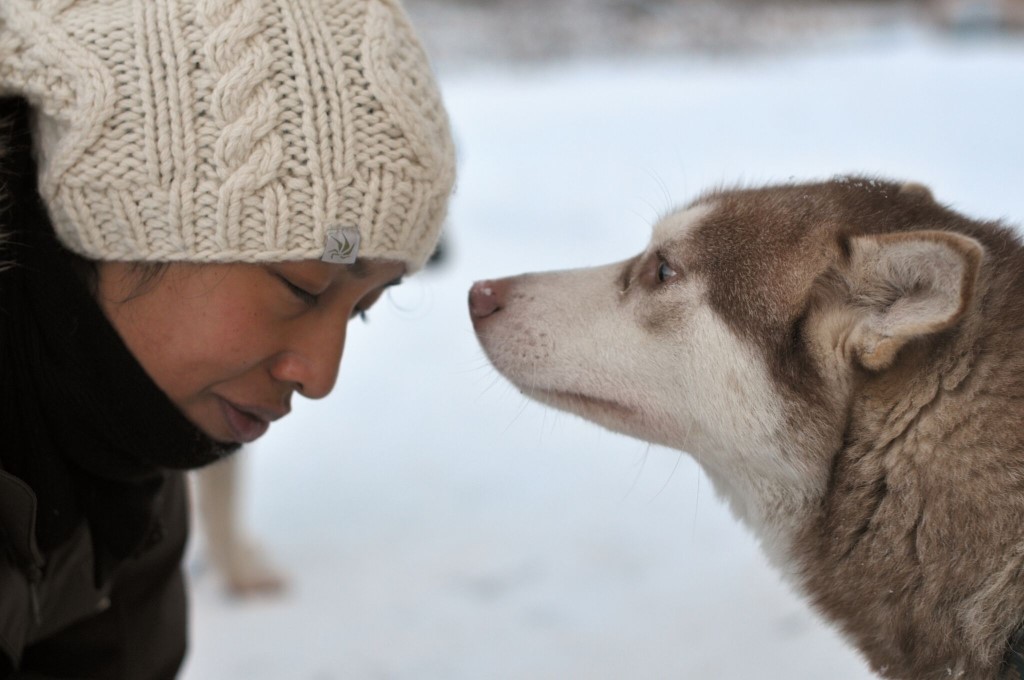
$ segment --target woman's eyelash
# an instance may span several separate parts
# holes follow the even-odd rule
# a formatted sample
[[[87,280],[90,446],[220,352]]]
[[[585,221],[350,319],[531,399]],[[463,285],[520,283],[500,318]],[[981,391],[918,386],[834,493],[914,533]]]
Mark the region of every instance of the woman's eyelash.
[[[320,296],[310,292],[295,284],[283,276],[278,276],[292,294],[302,302],[310,307],[315,306],[319,303]],[[355,309],[350,318],[353,319],[358,317],[362,322],[367,323],[368,319],[367,310],[361,309]]]
[[[296,285],[284,277],[279,277],[284,283],[293,295],[300,299],[304,303],[310,306],[315,306],[319,300],[319,296],[308,291]]]

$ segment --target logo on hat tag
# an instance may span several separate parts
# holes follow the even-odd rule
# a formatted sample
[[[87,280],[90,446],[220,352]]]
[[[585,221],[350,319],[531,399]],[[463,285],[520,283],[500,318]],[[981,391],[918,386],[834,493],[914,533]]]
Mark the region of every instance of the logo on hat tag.
[[[360,242],[360,235],[358,229],[351,227],[346,227],[328,230],[326,234],[324,255],[320,259],[325,262],[341,264],[352,264],[357,260]]]

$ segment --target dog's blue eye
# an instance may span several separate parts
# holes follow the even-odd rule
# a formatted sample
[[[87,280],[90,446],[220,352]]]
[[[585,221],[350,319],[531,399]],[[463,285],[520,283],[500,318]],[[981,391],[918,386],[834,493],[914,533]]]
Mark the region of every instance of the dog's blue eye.
[[[657,270],[657,279],[659,283],[663,283],[670,279],[674,278],[678,274],[666,262],[662,261]]]

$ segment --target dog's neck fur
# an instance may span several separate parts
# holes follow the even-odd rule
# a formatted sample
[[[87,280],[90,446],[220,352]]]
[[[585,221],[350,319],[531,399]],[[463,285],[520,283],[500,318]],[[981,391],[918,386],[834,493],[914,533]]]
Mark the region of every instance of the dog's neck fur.
[[[734,515],[752,530],[769,560],[789,581],[798,577],[793,558],[793,547],[800,529],[816,511],[825,490],[826,470],[822,469],[821,484],[809,485],[807,479],[799,477],[796,469],[783,471],[776,465],[769,472],[753,466],[746,468],[709,465],[701,460],[702,467],[719,495],[728,503]],[[783,460],[784,454],[775,443],[765,442],[761,448],[752,452],[743,459],[753,458]]]
[[[1024,451],[1024,428],[1005,425],[1024,422],[1024,371],[1024,323],[1008,300],[1015,286],[985,281],[977,291],[977,304],[986,306],[986,314],[969,315],[956,329],[907,347],[887,371],[860,373],[836,391],[844,394],[845,425],[829,435],[824,428],[809,437],[806,428],[783,444],[762,440],[726,458],[697,456],[706,472],[739,519],[751,527],[772,563],[863,649],[874,669],[885,677],[923,680],[954,677],[999,678],[1009,649],[1009,640],[1024,622],[1024,546],[1015,542],[1024,513],[1022,458]],[[990,669],[989,675],[976,675],[981,668]],[[1007,400],[1017,412],[1006,412]]]
[[[831,461],[826,483],[816,501],[781,508],[772,523],[798,583],[820,609],[856,641],[876,671],[887,677],[923,679],[957,677],[997,678],[1007,650],[1007,642],[1024,619],[1024,546],[1016,541],[1024,512],[1020,459],[1024,448],[1021,427],[1007,428],[1006,422],[1024,422],[1024,393],[1021,320],[1008,321],[997,309],[1001,300],[988,299],[989,316],[1004,320],[983,328],[978,314],[945,337],[907,349],[890,370],[866,376],[853,391],[843,447]],[[1004,411],[1007,398],[1016,408],[1015,414]],[[981,668],[990,669],[990,675],[977,675]]]

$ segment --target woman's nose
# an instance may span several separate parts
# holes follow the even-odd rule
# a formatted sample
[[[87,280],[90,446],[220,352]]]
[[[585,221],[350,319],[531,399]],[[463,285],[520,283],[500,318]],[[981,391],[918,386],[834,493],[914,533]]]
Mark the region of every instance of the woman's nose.
[[[294,384],[301,395],[311,399],[321,399],[330,394],[336,383],[338,376],[345,343],[345,323],[337,327],[321,327],[296,339],[292,346],[277,357],[271,371],[274,378],[280,381]]]

